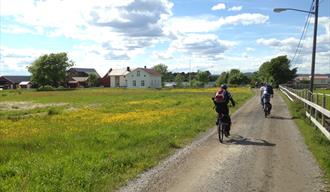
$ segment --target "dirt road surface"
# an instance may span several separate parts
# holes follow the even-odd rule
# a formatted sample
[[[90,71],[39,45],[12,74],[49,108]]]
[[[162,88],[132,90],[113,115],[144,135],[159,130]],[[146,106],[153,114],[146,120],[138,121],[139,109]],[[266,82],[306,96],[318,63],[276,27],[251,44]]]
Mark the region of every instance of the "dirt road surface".
[[[224,145],[219,143],[215,128],[199,138],[190,145],[178,151],[172,156],[153,169],[142,174],[135,180],[130,182],[119,191],[134,192],[140,191],[145,192],[193,192],[300,192],[329,191],[322,177],[322,173],[316,161],[312,155],[308,150],[298,129],[291,117],[284,101],[279,95],[275,95],[272,101],[273,105],[272,113],[269,118],[264,118],[259,102],[259,97],[256,96],[244,105],[232,116],[233,122],[233,126],[231,136],[225,139]]]

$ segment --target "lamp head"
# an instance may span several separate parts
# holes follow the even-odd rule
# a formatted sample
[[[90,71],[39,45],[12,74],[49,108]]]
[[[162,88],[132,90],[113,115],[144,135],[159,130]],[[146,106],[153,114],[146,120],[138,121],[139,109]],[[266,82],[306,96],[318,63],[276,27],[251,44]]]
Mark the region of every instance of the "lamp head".
[[[288,10],[285,8],[275,8],[273,11],[277,13],[278,13]]]

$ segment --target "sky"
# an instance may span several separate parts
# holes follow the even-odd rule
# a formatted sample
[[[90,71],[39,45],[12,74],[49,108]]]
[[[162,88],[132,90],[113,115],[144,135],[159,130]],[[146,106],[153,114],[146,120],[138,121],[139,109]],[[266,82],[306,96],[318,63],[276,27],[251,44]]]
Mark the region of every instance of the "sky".
[[[291,61],[294,57],[308,14],[300,12],[290,11],[274,14],[273,9],[279,7],[287,7],[305,10],[310,10],[312,0],[189,0],[69,0],[0,0],[0,75],[28,75],[27,67],[36,59],[43,54],[62,52],[67,52],[70,60],[74,61],[76,67],[94,68],[103,76],[110,68],[141,67],[151,67],[160,63],[167,65],[169,70],[175,72],[185,72],[201,70],[209,70],[213,75],[235,68],[245,72],[257,71],[261,64],[279,55],[287,55]],[[316,59],[316,73],[330,73],[330,0],[320,0],[317,54]],[[313,16],[308,19],[308,28],[295,58],[291,63],[292,67],[298,67],[298,73],[310,73],[313,29],[314,21]]]

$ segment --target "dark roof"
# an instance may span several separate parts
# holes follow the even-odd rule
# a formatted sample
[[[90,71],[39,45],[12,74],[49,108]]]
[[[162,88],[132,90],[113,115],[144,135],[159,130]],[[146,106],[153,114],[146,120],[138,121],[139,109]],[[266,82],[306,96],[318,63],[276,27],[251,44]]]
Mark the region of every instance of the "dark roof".
[[[72,70],[78,72],[83,72],[89,74],[94,74],[98,76],[99,78],[100,76],[94,68],[71,68],[68,70]]]
[[[7,79],[7,80],[12,82],[13,83],[19,83],[23,81],[31,81],[31,76],[1,76],[6,79]]]
[[[154,76],[161,76],[161,74],[153,69],[143,68],[137,68],[143,70],[148,73]]]

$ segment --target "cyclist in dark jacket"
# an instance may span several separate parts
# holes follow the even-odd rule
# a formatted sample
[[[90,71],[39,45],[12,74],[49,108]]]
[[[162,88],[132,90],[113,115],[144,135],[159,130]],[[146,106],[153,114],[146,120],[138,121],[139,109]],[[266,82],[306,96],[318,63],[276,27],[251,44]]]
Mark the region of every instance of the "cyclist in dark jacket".
[[[229,110],[228,103],[231,102],[233,106],[235,106],[235,102],[232,97],[230,93],[230,92],[227,91],[227,85],[223,84],[220,88],[216,93],[215,97],[213,98],[212,99],[215,105],[215,109],[218,114],[218,115],[222,114],[226,117],[227,117],[226,121],[230,124],[229,125],[228,135],[230,135],[229,130],[230,132],[231,123],[231,119],[229,114]],[[218,125],[218,117],[217,120],[216,124]]]
[[[268,102],[270,105],[270,112],[272,108],[272,106],[270,102],[270,98],[273,97],[274,93],[273,91],[273,87],[270,85],[266,83],[263,83],[261,89],[260,87],[261,103],[262,107],[264,108],[265,103]]]

